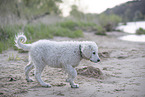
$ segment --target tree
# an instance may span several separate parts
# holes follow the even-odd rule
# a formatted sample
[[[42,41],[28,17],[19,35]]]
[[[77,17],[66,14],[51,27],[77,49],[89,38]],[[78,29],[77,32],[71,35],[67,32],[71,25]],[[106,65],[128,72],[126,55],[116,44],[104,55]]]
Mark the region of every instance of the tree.
[[[0,16],[7,16],[5,15],[15,13],[16,7],[15,5],[17,1],[15,0],[0,0]]]
[[[3,17],[10,15],[14,15],[20,18],[25,17],[25,18],[34,17],[40,15],[47,14],[45,13],[50,14],[52,13],[59,14],[62,12],[59,10],[58,3],[60,3],[63,1],[61,0],[0,0],[0,14],[1,12],[0,16]]]
[[[142,20],[144,18],[142,13],[138,10],[137,12],[136,10],[134,17],[134,21]]]
[[[74,17],[75,18],[79,19],[84,18],[84,13],[78,10],[78,7],[76,5],[72,5],[71,8],[73,10],[70,11],[70,15]]]

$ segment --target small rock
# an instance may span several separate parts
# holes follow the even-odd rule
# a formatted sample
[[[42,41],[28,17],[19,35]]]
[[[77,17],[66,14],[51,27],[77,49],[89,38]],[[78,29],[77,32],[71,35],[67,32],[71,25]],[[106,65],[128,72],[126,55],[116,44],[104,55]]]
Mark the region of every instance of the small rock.
[[[121,55],[116,58],[120,59],[124,59],[128,57],[129,56]]]
[[[107,67],[104,67],[103,70],[107,70]]]
[[[16,81],[16,79],[12,78],[10,78],[9,81]]]
[[[113,91],[125,91],[125,89],[116,89]]]
[[[61,93],[56,94],[60,96],[64,96],[64,94],[60,92]]]

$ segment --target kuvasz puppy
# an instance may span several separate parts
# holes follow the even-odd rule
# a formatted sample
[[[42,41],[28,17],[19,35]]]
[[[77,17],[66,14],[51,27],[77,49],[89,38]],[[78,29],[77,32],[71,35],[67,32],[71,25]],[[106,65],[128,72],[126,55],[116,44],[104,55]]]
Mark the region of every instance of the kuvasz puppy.
[[[19,34],[21,35],[17,35],[15,41],[17,47],[24,50],[29,51],[29,62],[25,68],[25,73],[26,79],[28,82],[32,81],[29,77],[29,73],[35,66],[35,77],[36,79],[40,84],[41,85],[45,87],[50,87],[52,86],[48,83],[43,82],[41,78],[41,74],[43,70],[46,65],[57,68],[63,68],[68,75],[68,77],[66,81],[69,82],[72,88],[78,88],[79,86],[79,85],[74,83],[74,79],[76,78],[77,74],[75,67],[79,65],[80,61],[83,59],[89,60],[96,63],[100,61],[100,59],[98,55],[98,48],[95,42],[91,42],[85,41],[81,42],[75,41],[76,42],[71,41],[55,42],[57,41],[41,40],[37,41],[31,44],[23,44],[25,43],[27,39],[25,35],[23,34]]]

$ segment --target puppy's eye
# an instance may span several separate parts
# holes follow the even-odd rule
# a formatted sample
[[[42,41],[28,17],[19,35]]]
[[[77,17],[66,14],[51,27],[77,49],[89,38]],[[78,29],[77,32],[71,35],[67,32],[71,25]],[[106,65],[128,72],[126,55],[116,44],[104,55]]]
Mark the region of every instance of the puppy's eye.
[[[97,53],[93,52],[94,55]]]

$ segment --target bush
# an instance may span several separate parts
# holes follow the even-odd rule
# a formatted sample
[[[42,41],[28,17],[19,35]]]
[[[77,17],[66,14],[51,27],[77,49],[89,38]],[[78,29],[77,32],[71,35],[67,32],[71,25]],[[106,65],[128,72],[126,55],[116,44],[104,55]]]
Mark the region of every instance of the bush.
[[[76,30],[76,27],[78,27],[78,23],[74,21],[68,20],[66,21],[57,23],[56,26],[59,26],[63,28],[67,28],[71,30]]]
[[[52,32],[53,27],[49,27],[48,25],[42,24],[38,24],[34,25],[30,24],[31,25],[26,25],[25,29],[24,30],[26,37],[27,35],[28,40],[31,40],[30,42],[31,42],[35,41],[39,39],[44,39],[45,37],[45,39],[52,38],[53,38],[53,30]],[[32,40],[33,39],[33,41]]]
[[[118,24],[118,23],[122,21],[122,18],[114,14],[100,14],[99,17],[99,24],[103,27],[104,27],[106,31],[110,31],[114,30],[114,29]]]
[[[73,34],[77,36],[74,37],[82,36],[83,36],[81,32],[83,32],[80,30],[87,31],[96,31],[96,35],[106,35],[105,31],[106,32],[107,31],[103,28],[105,27],[99,26],[96,24],[92,22],[88,22],[78,21],[80,22],[76,21],[66,20],[68,21],[57,23],[56,25],[63,28],[67,28],[68,30],[68,28],[78,33],[74,34],[76,33]],[[69,36],[69,37],[74,38],[70,36]],[[66,32],[69,33],[69,31]],[[60,34],[62,33],[57,33]]]
[[[62,23],[58,23],[54,25],[47,25],[43,24],[33,25],[27,25],[25,28],[25,32],[27,37],[31,40],[33,39],[35,41],[38,39],[42,39],[47,38],[45,39],[52,38],[53,38],[53,36],[69,37],[71,38],[82,37],[83,37],[83,35],[82,31],[75,30],[74,28],[74,26],[75,28],[74,23],[64,22],[60,22]],[[79,34],[76,34],[77,31]]]
[[[71,30],[82,30],[93,29],[94,27],[95,25],[96,27],[96,24],[91,22],[75,21],[69,20],[65,20],[67,21],[57,23],[56,25],[61,27],[70,29]]]
[[[83,37],[83,33],[82,30],[71,30],[67,28],[59,27],[55,27],[51,30],[53,30],[53,35],[56,36],[67,37],[74,38]]]
[[[0,41],[0,53],[2,53],[2,51],[7,49],[8,48],[5,44],[5,43]]]
[[[97,26],[97,32],[94,34],[99,35],[106,35],[105,31],[106,33],[106,31],[103,27],[99,26]]]
[[[3,50],[5,50],[10,47],[14,47],[14,39],[16,32],[18,32],[21,27],[21,25],[19,25],[15,26],[17,25],[10,26],[12,25],[8,25],[4,26],[0,26],[0,52],[1,54]]]
[[[145,29],[141,28],[140,28],[136,30],[136,34],[140,35],[141,34],[145,34]]]

